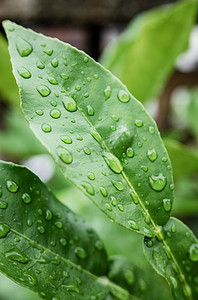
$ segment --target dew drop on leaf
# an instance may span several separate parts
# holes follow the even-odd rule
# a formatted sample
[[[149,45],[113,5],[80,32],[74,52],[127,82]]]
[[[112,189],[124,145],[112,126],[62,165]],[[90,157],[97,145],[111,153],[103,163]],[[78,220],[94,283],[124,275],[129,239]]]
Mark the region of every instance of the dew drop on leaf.
[[[44,52],[44,53],[50,56],[52,55],[53,51],[52,49],[47,49],[42,51]]]
[[[8,203],[4,201],[1,200],[0,203],[0,208],[2,209],[6,209],[8,205]]]
[[[157,154],[155,149],[152,149],[147,151],[147,156],[151,162],[154,162],[157,158]]]
[[[130,228],[135,230],[139,230],[139,224],[134,220],[129,220],[128,223]]]
[[[5,257],[11,260],[17,261],[17,262],[25,264],[29,262],[30,260],[27,256],[18,249],[16,248],[14,248],[4,253]]]
[[[122,164],[121,163],[117,157],[116,157],[112,154],[108,152],[104,152],[102,156],[104,157],[105,161],[110,169],[116,173],[118,174],[122,172],[123,168]]]
[[[120,90],[118,93],[118,99],[122,102],[126,103],[127,102],[130,100],[130,96],[129,96],[128,92],[127,92],[124,90]]]
[[[87,113],[89,116],[93,116],[95,112],[94,111],[94,110],[91,105],[88,105],[87,108]]]
[[[62,141],[66,144],[71,144],[72,142],[72,141],[71,137],[64,135],[65,136],[61,136],[61,141]]]
[[[42,131],[46,133],[48,133],[52,131],[52,129],[50,125],[46,123],[43,123],[41,127]]]
[[[88,182],[84,182],[83,181],[82,186],[86,191],[87,193],[91,195],[95,195],[95,191],[92,185]]]
[[[129,147],[126,152],[127,156],[127,157],[132,158],[134,155],[134,150],[130,147]]]
[[[31,202],[31,198],[29,194],[28,193],[24,193],[22,196],[22,199],[24,203],[29,204]]]
[[[56,58],[55,58],[51,60],[51,64],[54,68],[58,67],[59,63],[58,59]]]
[[[41,116],[45,113],[43,111],[39,109],[40,110],[36,110],[36,114],[39,116]]]
[[[145,237],[144,242],[147,247],[151,248],[153,246],[153,242],[152,239],[151,239],[147,237]]]
[[[65,238],[61,238],[60,240],[60,244],[63,246],[66,246],[67,244],[67,240]]]
[[[25,57],[29,55],[33,50],[32,45],[28,42],[20,37],[17,37],[16,44],[16,48],[18,52],[21,57]]]
[[[0,238],[5,238],[10,231],[10,227],[6,224],[0,223]]]
[[[55,221],[55,226],[60,229],[63,228],[63,223],[59,221],[57,221],[56,223]]]
[[[135,193],[136,192],[131,190],[130,192],[130,196],[131,196],[134,203],[137,204],[139,203],[138,195]]]
[[[47,211],[46,209],[45,219],[49,221],[50,220],[51,220],[53,216],[51,211],[48,209]]]
[[[102,149],[106,148],[105,147],[102,139],[99,133],[95,131],[91,132],[92,137],[99,143]]]
[[[105,96],[105,100],[108,100],[110,98],[111,94],[111,87],[109,86],[107,86],[104,91]]]
[[[56,79],[52,76],[49,76],[47,79],[49,83],[51,83],[53,85],[58,85],[58,83]]]
[[[105,205],[108,210],[111,211],[112,211],[112,208],[110,204],[108,203],[105,204]]]
[[[58,146],[56,149],[57,153],[59,157],[63,163],[68,164],[72,163],[73,159],[72,154],[65,148],[61,146]]]
[[[37,68],[42,69],[46,68],[45,67],[45,65],[43,63],[39,62],[37,64]]]
[[[71,112],[75,112],[77,109],[77,105],[75,101],[75,100],[68,96],[64,96],[63,100],[62,101],[64,107],[67,111]]]
[[[85,154],[90,155],[91,153],[91,152],[90,148],[86,147],[84,147],[83,150]]]
[[[149,177],[149,182],[152,189],[156,191],[161,191],[163,190],[165,186],[167,181],[166,177],[164,177],[161,173],[157,176],[153,175]]]
[[[87,175],[90,180],[94,180],[95,178],[95,174],[93,172],[89,172],[88,175]]]
[[[169,199],[163,199],[163,206],[165,211],[168,212],[171,210],[172,206],[171,204],[171,200]]]
[[[45,232],[45,228],[42,226],[38,226],[37,229],[41,234],[44,234]]]
[[[115,180],[111,180],[112,183],[115,188],[120,191],[124,189],[124,183],[120,181]]]
[[[24,78],[24,79],[28,79],[31,78],[31,74],[28,69],[25,68],[25,67],[21,67],[17,69],[18,72],[20,76]]]
[[[110,197],[111,200],[111,204],[114,206],[118,205],[117,204],[117,199],[113,196]]]
[[[50,112],[50,116],[55,119],[56,119],[60,118],[61,114],[61,111],[58,109],[52,109]]]
[[[136,127],[142,127],[143,125],[143,121],[141,120],[136,120],[135,123]]]
[[[122,204],[118,204],[118,206],[117,206],[120,211],[123,212],[124,210],[124,208]]]
[[[8,191],[14,193],[16,193],[18,191],[19,187],[18,186],[14,181],[8,180],[6,183]]]
[[[75,253],[78,258],[83,259],[87,258],[87,256],[88,256],[86,251],[82,248],[81,247],[77,247],[75,250]]]
[[[188,251],[190,260],[196,262],[198,262],[198,245],[196,242],[194,245],[193,243],[190,247]]]
[[[153,126],[149,126],[149,132],[150,134],[154,134],[155,132],[155,130]]]
[[[101,187],[103,186],[99,187],[100,191],[102,195],[102,196],[107,197],[108,195],[108,194],[107,190],[103,187]]]
[[[47,97],[51,92],[51,91],[48,87],[44,85],[41,85],[37,87],[37,91],[39,92],[42,97]]]

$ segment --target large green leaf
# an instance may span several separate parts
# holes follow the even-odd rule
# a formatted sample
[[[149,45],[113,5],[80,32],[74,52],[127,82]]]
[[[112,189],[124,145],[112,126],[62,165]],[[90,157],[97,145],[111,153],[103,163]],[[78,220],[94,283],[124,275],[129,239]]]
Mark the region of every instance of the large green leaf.
[[[124,85],[110,73],[94,61],[84,53],[56,39],[52,39],[23,28],[7,20],[4,24],[9,41],[9,49],[11,54],[14,72],[20,89],[23,110],[34,133],[48,150],[62,170],[65,177],[69,179],[81,190],[102,210],[113,220],[129,229],[148,236],[154,236],[158,231],[158,225],[163,225],[168,221],[173,199],[173,189],[172,172],[169,167],[170,163],[168,155],[159,135],[156,125],[140,103],[129,93]]]
[[[133,94],[136,97],[143,102],[159,94],[172,70],[173,70],[177,56],[187,48],[190,33],[195,20],[195,16],[197,8],[197,0],[186,0],[184,1],[177,1],[177,3],[167,6],[160,7],[144,13],[131,22],[126,30],[118,39],[113,41],[105,50],[101,58],[101,63],[119,77],[122,82],[126,84],[128,88]]]
[[[144,246],[145,253],[149,261],[159,274],[166,278],[170,285],[174,296],[177,299],[185,299],[194,300],[198,298],[198,241],[188,227],[178,220],[174,218],[170,218],[170,219],[164,227],[163,238],[160,242],[157,238],[145,238],[145,248]]]
[[[102,275],[106,273],[108,264],[105,250],[101,241],[93,230],[82,221],[83,220],[58,201],[53,195],[37,177],[27,169],[10,163],[0,162],[0,262],[0,271],[21,285],[29,288],[36,292],[41,298],[48,299],[96,299],[95,296],[99,299],[103,299],[108,295],[110,290],[115,296],[120,294],[117,298],[122,300],[123,290],[127,300],[129,296],[128,293],[107,280],[98,279],[97,275]]]
[[[0,84],[0,94],[1,98],[5,100],[14,104],[19,104],[19,99],[18,90],[14,77],[13,77],[9,54],[7,46],[7,42],[5,38],[4,38],[2,34],[0,34]]]

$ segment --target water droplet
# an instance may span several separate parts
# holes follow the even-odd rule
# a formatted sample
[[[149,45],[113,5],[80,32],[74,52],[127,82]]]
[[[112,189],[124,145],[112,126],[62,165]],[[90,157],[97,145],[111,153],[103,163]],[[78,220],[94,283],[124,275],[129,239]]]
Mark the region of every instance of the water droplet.
[[[50,112],[50,116],[55,119],[58,119],[61,115],[61,111],[58,109],[52,109]]]
[[[130,196],[131,196],[134,203],[137,204],[139,203],[138,195],[135,193],[136,192],[131,190],[130,192]]]
[[[36,114],[40,116],[41,116],[45,113],[41,110],[36,110]]]
[[[31,198],[29,194],[25,193],[22,195],[22,199],[24,203],[29,204],[31,202]]]
[[[45,123],[43,123],[41,127],[41,128],[43,132],[48,133],[52,131],[52,129],[50,125]]]
[[[154,162],[157,158],[158,156],[155,149],[154,148],[152,149],[147,151],[147,156],[151,162]]]
[[[91,154],[91,150],[87,147],[83,147],[85,148],[83,150],[85,154],[90,155]]]
[[[124,211],[124,208],[122,204],[118,204],[118,208],[120,211]]]
[[[30,273],[24,272],[23,275],[28,278],[29,283],[33,285],[37,285],[38,282],[37,281],[36,277],[33,277],[35,276],[28,274]]]
[[[113,125],[110,126],[110,127],[112,131],[115,131],[116,129],[117,128]]]
[[[110,98],[111,94],[111,87],[109,86],[107,86],[104,91],[105,96],[105,100],[108,100]]]
[[[11,260],[12,260],[25,264],[29,262],[30,260],[27,256],[18,249],[16,248],[14,248],[6,252],[5,253],[5,257]]]
[[[88,98],[89,97],[89,93],[87,91],[84,95],[85,98]]]
[[[64,135],[65,136],[61,136],[61,141],[62,141],[66,144],[71,144],[72,142],[72,141],[71,137]]]
[[[105,146],[103,141],[99,133],[95,131],[91,132],[92,137],[99,143],[102,149],[105,149]]]
[[[192,299],[192,291],[189,285],[187,284],[186,283],[183,287],[183,291],[185,296],[187,297],[185,298]]]
[[[129,156],[131,159],[134,155],[134,150],[132,148],[128,148],[126,152],[128,158]]]
[[[50,220],[51,220],[53,216],[51,211],[50,210],[46,210],[45,219],[49,221]]]
[[[56,58],[55,58],[51,60],[51,64],[54,68],[58,67],[59,63],[58,59]]]
[[[44,234],[45,232],[45,228],[42,226],[38,226],[37,229],[41,234]]]
[[[88,256],[86,251],[82,248],[81,247],[77,247],[75,250],[75,253],[78,258],[83,259],[87,258],[87,256]]]
[[[63,227],[63,223],[59,221],[57,221],[56,223],[55,221],[55,226],[60,229]]]
[[[117,199],[113,196],[110,197],[111,200],[111,204],[114,206],[118,205],[117,204]]]
[[[89,172],[87,176],[90,180],[94,180],[95,178],[95,174],[91,172]]]
[[[171,230],[174,234],[176,231],[176,227],[174,223],[171,228]]]
[[[145,172],[149,171],[148,170],[148,167],[146,166],[141,166],[141,169]]]
[[[165,186],[167,181],[166,177],[164,177],[161,173],[157,176],[153,175],[149,177],[149,181],[150,185],[152,188],[153,189],[156,191],[161,191],[163,190]]]
[[[21,57],[25,57],[29,55],[33,50],[32,45],[28,42],[20,37],[17,37],[16,44],[16,48],[18,52]]]
[[[114,155],[108,152],[105,152],[101,155],[104,157],[105,161],[110,169],[116,173],[118,174],[122,172],[123,168],[123,167],[121,163],[118,158],[114,156]]]
[[[120,191],[124,189],[124,183],[120,181],[115,180],[111,180],[112,183],[115,188]]]
[[[107,190],[103,187],[101,187],[103,186],[99,187],[101,194],[105,197],[109,196],[108,195],[108,194]]]
[[[129,101],[130,100],[130,96],[129,96],[128,92],[127,92],[124,90],[120,90],[118,94],[118,98],[120,101],[125,103]]]
[[[95,112],[94,111],[94,110],[91,105],[88,105],[87,108],[87,113],[89,116],[93,116]]]
[[[43,63],[39,62],[37,64],[37,68],[42,69],[46,68],[45,67],[45,65]]]
[[[100,251],[104,248],[104,246],[101,240],[97,240],[95,243],[95,248]]]
[[[0,208],[2,209],[6,209],[8,205],[8,203],[4,201],[0,201]]]
[[[162,157],[162,161],[164,162],[168,162],[166,161],[168,160],[167,157]]]
[[[152,239],[151,239],[147,237],[145,237],[144,242],[147,247],[151,248],[153,246],[153,242]]]
[[[0,223],[0,238],[5,238],[10,231],[10,227],[6,224]]]
[[[91,78],[89,77],[87,77],[87,81],[90,82],[91,80]]]
[[[71,112],[75,112],[77,109],[77,105],[75,101],[75,100],[70,97],[66,96],[65,95],[62,101],[64,107],[67,111]]]
[[[65,148],[61,146],[58,146],[56,149],[57,153],[59,157],[62,161],[63,163],[68,164],[72,163],[73,159],[72,154]]]
[[[171,200],[169,199],[163,199],[163,206],[165,211],[168,212],[170,211],[172,207]]]
[[[194,244],[192,244],[189,249],[188,251],[190,260],[196,262],[198,262],[198,243]]]
[[[143,121],[141,120],[136,120],[135,123],[136,127],[142,127],[143,125]]]
[[[147,236],[152,237],[153,235],[153,233],[150,228],[146,227],[143,227],[144,234]]]
[[[24,67],[19,67],[21,68],[17,68],[19,69],[17,70],[20,76],[24,78],[25,79],[27,79],[31,78],[31,73],[28,71],[30,70],[28,70]]]
[[[149,132],[150,134],[154,134],[155,132],[155,130],[153,126],[149,126]]]
[[[49,83],[53,84],[54,85],[58,85],[58,83],[56,79],[52,76],[49,76],[47,79]]]
[[[79,288],[75,285],[72,283],[69,283],[61,285],[62,288],[67,288],[65,289],[69,292],[74,292],[78,294],[81,294],[81,292]]]
[[[119,121],[119,117],[115,115],[112,115],[111,118],[117,122]]]
[[[110,204],[108,203],[105,204],[105,205],[108,210],[111,211],[112,211],[112,208]]]
[[[6,183],[8,191],[14,193],[16,193],[17,192],[19,188],[17,184],[13,181],[8,180]]]
[[[86,191],[88,193],[91,195],[95,195],[95,191],[92,185],[88,182],[84,182],[83,184],[82,182],[82,186]]]
[[[88,61],[88,57],[84,57],[84,62],[87,63]]]
[[[170,184],[170,190],[173,191],[174,189],[174,184]]]
[[[37,87],[37,91],[39,92],[42,97],[47,97],[51,92],[51,91],[48,87],[44,85],[41,85]]]
[[[53,51],[52,49],[47,49],[42,51],[44,52],[44,53],[50,56],[52,55]]]
[[[32,221],[28,219],[27,222],[27,226],[30,227],[33,225]]]

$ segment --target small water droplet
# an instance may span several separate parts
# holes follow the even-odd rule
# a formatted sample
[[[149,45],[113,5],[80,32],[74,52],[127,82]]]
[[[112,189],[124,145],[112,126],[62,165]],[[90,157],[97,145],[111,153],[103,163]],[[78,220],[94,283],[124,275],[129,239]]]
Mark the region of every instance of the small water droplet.
[[[8,180],[6,183],[8,191],[14,193],[16,193],[17,192],[19,188],[17,184],[13,181]]]
[[[72,154],[65,148],[61,146],[58,146],[56,149],[57,153],[59,157],[63,163],[68,164],[72,163],[73,159]]]
[[[110,197],[111,200],[111,204],[114,206],[118,205],[117,204],[117,199],[113,196]]]
[[[0,201],[0,208],[2,209],[6,209],[8,205],[8,203],[4,201]]]
[[[16,48],[18,52],[21,57],[25,57],[29,55],[30,55],[30,54],[33,50],[32,45],[28,42],[20,37],[17,37],[16,44]]]
[[[89,97],[89,93],[87,91],[84,95],[85,98],[88,98]]]
[[[78,258],[82,259],[86,259],[88,255],[87,256],[87,252],[83,249],[84,248],[78,247],[75,249],[75,253]]]
[[[28,69],[25,68],[25,67],[21,67],[17,69],[18,72],[20,76],[24,78],[24,79],[28,79],[31,78],[31,74]]]
[[[63,73],[59,76],[61,76],[61,78],[65,79],[69,79],[69,75],[68,75],[64,73]]]
[[[85,182],[81,184],[83,185],[82,186],[86,191],[88,193],[91,195],[95,195],[95,191],[93,187],[90,183],[86,182]]]
[[[152,239],[151,239],[147,237],[145,237],[144,242],[147,247],[151,248],[153,246],[153,242]]]
[[[151,162],[154,162],[157,158],[158,156],[155,149],[154,148],[152,149],[147,151],[147,156]]]
[[[108,210],[111,211],[112,211],[112,208],[110,204],[108,203],[105,204],[105,205]]]
[[[43,123],[41,127],[41,128],[43,132],[48,133],[52,131],[52,129],[50,125],[45,123]]]
[[[22,274],[26,277],[27,277],[28,280],[30,284],[34,285],[38,285],[36,284],[38,283],[36,277],[33,276],[33,275],[26,272],[25,272]]]
[[[10,227],[6,224],[0,223],[0,238],[5,238],[10,231]]]
[[[58,83],[56,79],[52,76],[49,76],[47,79],[49,83],[51,83],[53,85],[58,85]]]
[[[176,227],[174,223],[171,228],[171,230],[174,234],[176,231]]]
[[[45,218],[45,219],[49,221],[50,220],[51,220],[53,216],[51,211],[48,209],[47,211],[46,209]]]
[[[71,137],[64,135],[65,136],[61,136],[61,141],[62,141],[66,144],[71,144],[72,142],[72,141]]]
[[[29,194],[28,193],[24,193],[22,196],[22,199],[24,203],[29,204],[31,202],[31,198]]]
[[[88,57],[84,57],[84,62],[87,63],[88,61]]]
[[[91,172],[89,172],[87,176],[90,180],[94,180],[95,178],[95,174]]]
[[[141,120],[136,120],[135,123],[136,127],[142,127],[143,125],[143,121]]]
[[[40,116],[41,116],[45,113],[41,110],[36,110],[36,114]]]
[[[61,111],[58,109],[52,109],[50,112],[50,116],[55,119],[56,119],[60,118],[61,114]]]
[[[87,147],[84,147],[83,150],[85,154],[90,155],[91,154],[91,150]]]
[[[117,122],[119,121],[119,117],[115,115],[112,115],[111,118]]]
[[[174,189],[174,184],[170,184],[170,190],[173,191]]]
[[[37,91],[39,92],[42,97],[47,97],[51,92],[51,91],[48,87],[44,85],[41,85],[37,87]]]
[[[104,246],[101,240],[97,240],[95,243],[95,248],[100,251],[104,248]]]
[[[95,114],[94,110],[91,105],[88,105],[87,108],[87,113],[89,116],[93,116]]]
[[[120,181],[115,180],[111,180],[112,183],[115,188],[120,191],[124,189],[124,183]]]
[[[118,204],[117,208],[118,206],[118,208],[121,212],[124,211],[124,208],[122,204]]]
[[[188,251],[190,260],[194,262],[198,262],[198,243],[195,243],[191,245]]]
[[[58,67],[59,63],[58,59],[56,58],[55,58],[51,60],[51,64],[54,68]]]
[[[154,134],[155,132],[155,130],[153,126],[149,126],[149,132],[150,134]]]
[[[185,296],[187,297],[185,298],[192,299],[192,291],[189,285],[187,284],[186,283],[183,287],[183,291]]]
[[[105,197],[109,196],[108,195],[108,194],[107,190],[103,187],[101,187],[103,186],[99,187],[101,194]]]
[[[75,100],[68,96],[64,96],[63,100],[62,101],[64,107],[67,111],[71,112],[75,112],[77,109],[77,105],[75,101]]]
[[[37,64],[37,68],[42,69],[46,68],[45,67],[45,65],[43,63],[39,62]]]
[[[152,189],[156,191],[161,191],[163,190],[165,186],[167,181],[166,177],[164,177],[161,173],[157,176],[153,175],[149,177],[149,182]]]
[[[52,49],[47,49],[42,51],[44,52],[44,53],[50,56],[52,55],[53,51]]]
[[[55,221],[55,226],[60,229],[63,228],[63,223],[59,221],[57,221],[56,223]]]
[[[114,155],[108,152],[105,152],[101,155],[103,156],[105,161],[110,169],[116,173],[118,174],[122,172],[123,168],[122,164],[121,163],[118,158],[114,156]]]
[[[45,228],[42,226],[38,226],[37,229],[41,234],[44,234],[45,232]]]
[[[99,143],[102,149],[105,149],[105,146],[103,141],[99,133],[95,131],[91,132],[92,137]]]
[[[136,192],[131,190],[130,192],[130,196],[131,196],[134,203],[137,204],[139,203],[138,195],[135,193]]]
[[[168,212],[170,211],[172,207],[171,200],[169,199],[163,199],[163,206],[165,211]]]
[[[126,152],[127,156],[128,157],[132,158],[134,155],[134,151],[131,147],[129,148],[128,148]]]
[[[29,262],[30,260],[27,256],[18,249],[16,248],[14,248],[4,253],[5,257],[11,260],[17,261],[17,262],[25,264]]]
[[[123,90],[120,90],[118,93],[118,98],[120,101],[125,103],[129,101],[130,99],[130,97],[127,91]]]
[[[108,100],[110,98],[111,94],[111,87],[109,86],[107,86],[104,91],[105,96],[105,100]]]

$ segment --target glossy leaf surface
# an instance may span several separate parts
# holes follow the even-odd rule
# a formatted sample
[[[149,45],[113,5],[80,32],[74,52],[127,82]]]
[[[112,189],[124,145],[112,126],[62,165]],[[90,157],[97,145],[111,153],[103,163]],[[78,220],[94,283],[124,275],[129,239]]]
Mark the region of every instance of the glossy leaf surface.
[[[56,39],[51,39],[8,21],[4,25],[8,37],[14,72],[20,89],[23,110],[34,133],[48,150],[62,170],[66,178],[68,178],[79,188],[102,210],[113,220],[127,228],[148,236],[154,236],[158,225],[165,224],[169,218],[172,205],[173,193],[172,171],[167,168],[170,163],[167,153],[159,135],[156,125],[140,103],[131,95],[120,81],[84,53]],[[164,205],[164,199],[168,199],[169,205]]]
[[[193,0],[178,1],[171,5],[157,8],[144,13],[131,22],[124,33],[120,37],[108,45],[101,58],[101,63],[119,77],[122,82],[126,84],[131,93],[141,101],[143,102],[159,94],[170,74],[174,68],[177,56],[187,48],[189,37],[195,20],[195,16],[197,9],[197,1]]]
[[[38,177],[25,168],[8,163],[0,162],[0,254],[0,271],[21,285],[29,288],[38,293],[41,298],[48,299],[88,299],[88,297],[97,295],[100,299],[104,299],[109,292],[108,288],[97,281],[98,277],[95,275],[103,275],[107,270],[107,257],[102,243],[94,231],[83,222],[81,218],[76,215],[70,210],[58,201],[53,195],[38,178]]]
[[[186,299],[193,300],[198,298],[198,241],[189,228],[180,221],[174,218],[170,218],[170,219],[164,227],[164,231],[162,241],[160,241],[156,238],[149,239],[145,237],[145,246],[144,248],[145,254],[151,264],[159,274],[166,278],[172,290],[173,296],[177,299]]]

